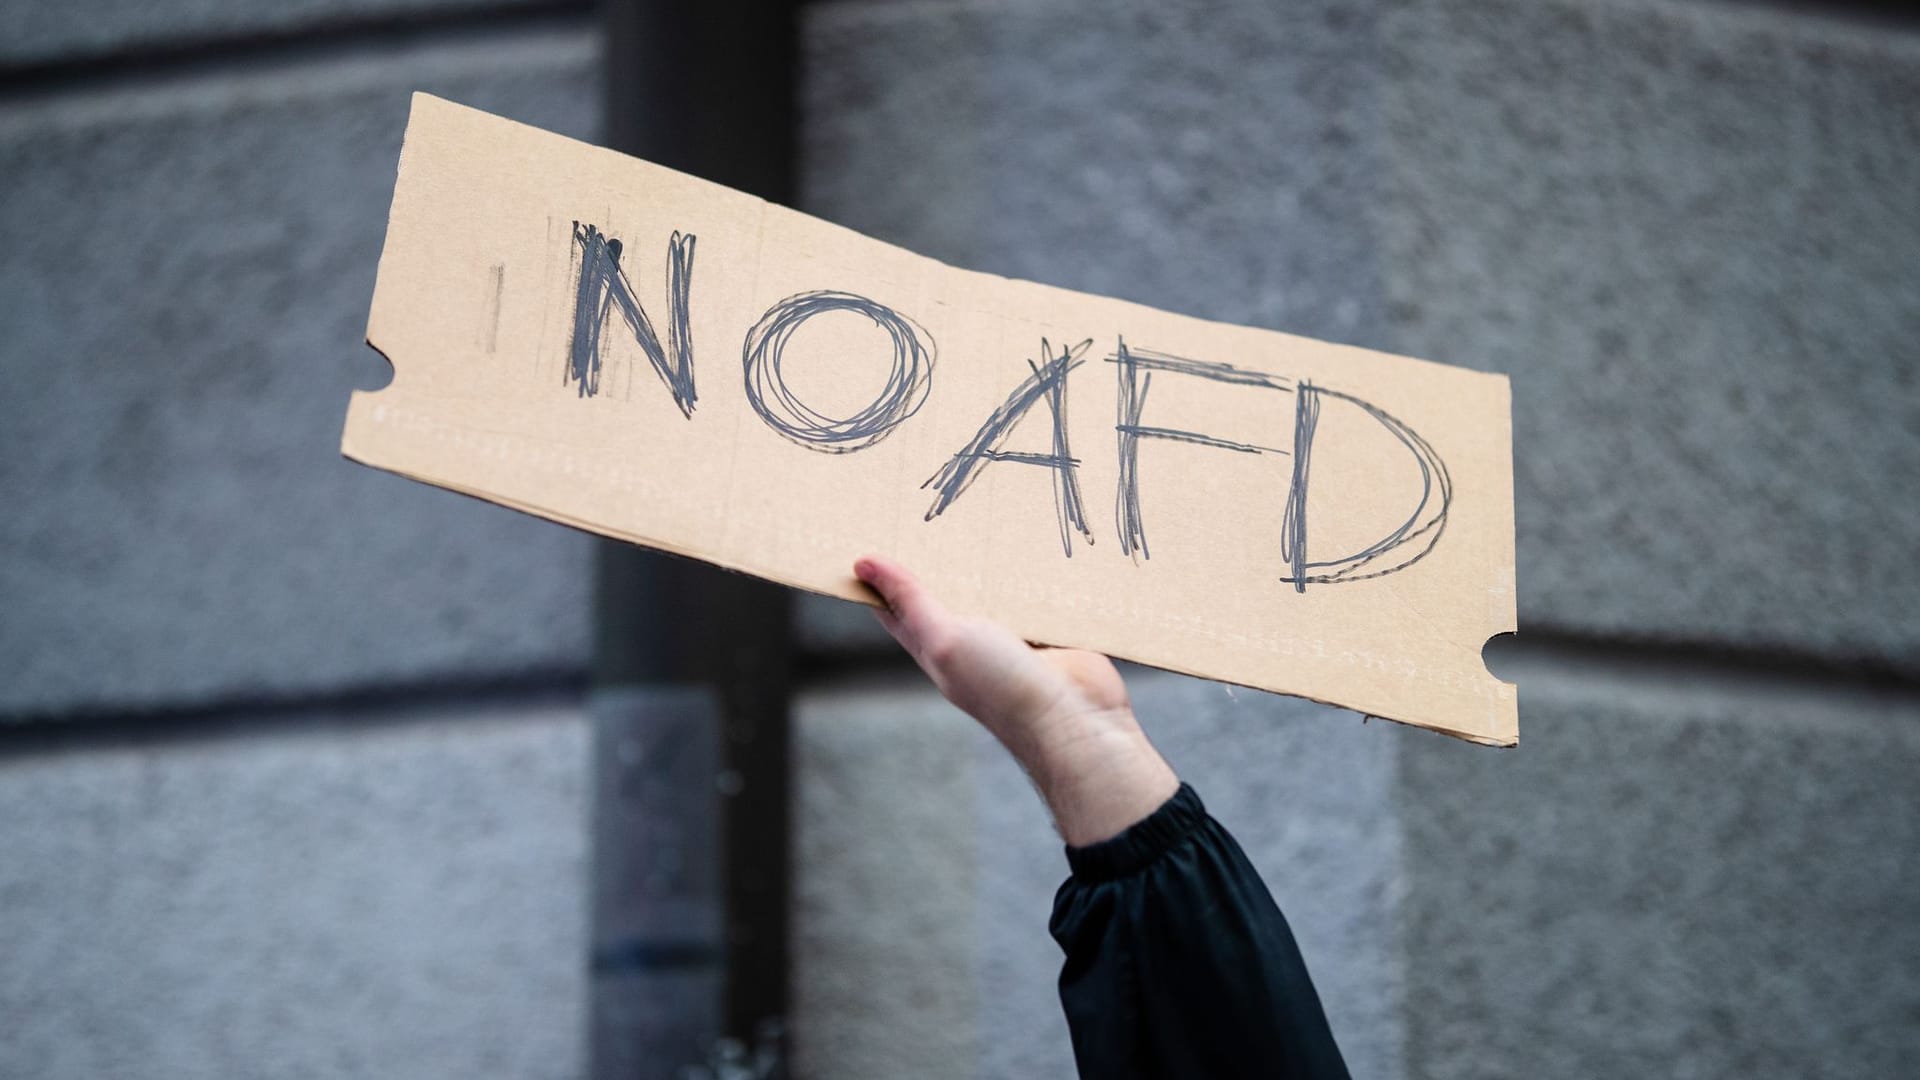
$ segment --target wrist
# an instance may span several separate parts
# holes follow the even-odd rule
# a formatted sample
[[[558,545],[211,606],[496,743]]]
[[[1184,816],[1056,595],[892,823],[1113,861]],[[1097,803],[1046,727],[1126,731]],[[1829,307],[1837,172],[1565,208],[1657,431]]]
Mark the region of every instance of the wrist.
[[[1090,722],[1056,726],[1044,734],[1033,751],[1021,760],[1047,805],[1065,842],[1077,847],[1108,839],[1148,816],[1178,790],[1179,778],[1127,711],[1124,716],[1088,717]]]

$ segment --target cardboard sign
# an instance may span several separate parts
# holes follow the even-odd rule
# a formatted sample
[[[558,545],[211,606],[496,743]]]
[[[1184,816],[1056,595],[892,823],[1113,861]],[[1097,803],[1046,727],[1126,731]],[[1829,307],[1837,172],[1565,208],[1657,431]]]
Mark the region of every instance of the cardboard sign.
[[[875,602],[850,572],[856,555],[886,553],[912,567],[951,608],[994,617],[1033,642],[1083,647],[1161,667],[1334,704],[1492,745],[1517,741],[1516,690],[1484,669],[1483,643],[1515,626],[1510,404],[1506,378],[1264,330],[1224,325],[1047,286],[964,271],[712,183],[424,95],[414,96],[366,338],[394,364],[392,385],[352,396],[341,450],[352,459],[593,531],[834,596]]]

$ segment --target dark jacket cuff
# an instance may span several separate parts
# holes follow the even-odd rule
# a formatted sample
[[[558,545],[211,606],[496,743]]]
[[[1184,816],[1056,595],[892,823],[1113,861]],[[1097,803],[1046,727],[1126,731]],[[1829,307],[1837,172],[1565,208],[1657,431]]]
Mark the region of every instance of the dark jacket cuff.
[[[1108,880],[1133,874],[1145,868],[1165,853],[1178,846],[1206,820],[1206,811],[1199,797],[1192,787],[1183,782],[1172,796],[1151,814],[1110,839],[1082,847],[1067,846],[1066,855],[1073,876],[1085,882]]]

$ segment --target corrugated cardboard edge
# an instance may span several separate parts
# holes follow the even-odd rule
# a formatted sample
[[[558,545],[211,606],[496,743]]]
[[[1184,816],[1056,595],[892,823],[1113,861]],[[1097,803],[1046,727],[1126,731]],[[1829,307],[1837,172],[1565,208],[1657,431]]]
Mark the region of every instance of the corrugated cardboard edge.
[[[417,475],[374,462],[355,450],[352,427],[344,424],[340,451],[347,459],[602,536],[702,561],[816,594],[881,606],[877,596],[849,576],[846,590],[827,589],[793,579],[767,567],[747,565],[709,553],[697,553],[662,538],[629,534],[535,505],[509,499],[441,478]],[[1294,697],[1487,746],[1512,748],[1518,744],[1518,687],[1488,672],[1488,678],[1500,689],[1490,702],[1491,713],[1485,730],[1460,729],[1422,720],[1370,713],[1350,705],[1310,695],[1247,685],[1248,689]],[[1511,381],[1504,373],[1478,373],[1497,380],[1506,392],[1505,437],[1500,442],[1505,449],[1508,489],[1499,504],[1504,508],[1504,586],[1488,595],[1495,636],[1517,633],[1517,592],[1515,580],[1511,398]],[[364,340],[393,365],[393,358],[380,342],[381,297],[390,249],[385,235]],[[395,171],[395,194],[388,211],[389,229],[408,162],[408,146],[414,136],[411,115]],[[1163,662],[1114,652],[1115,658],[1222,683],[1228,680]],[[413,112],[425,101],[461,109],[469,107],[416,90],[410,101]],[[349,405],[349,415],[361,399],[380,393],[376,390],[355,390]],[[503,118],[494,117],[556,139],[563,136]],[[567,139],[586,149],[625,158],[615,151]],[[1055,287],[1014,278],[1001,279],[1047,289]],[[1223,327],[1235,325],[1192,316],[1181,316]],[[1419,357],[1401,357],[1419,363],[1436,363]],[[1073,642],[1036,642],[1077,647]],[[968,274],[1001,277],[968,270]],[[1110,298],[1129,305],[1136,302]]]

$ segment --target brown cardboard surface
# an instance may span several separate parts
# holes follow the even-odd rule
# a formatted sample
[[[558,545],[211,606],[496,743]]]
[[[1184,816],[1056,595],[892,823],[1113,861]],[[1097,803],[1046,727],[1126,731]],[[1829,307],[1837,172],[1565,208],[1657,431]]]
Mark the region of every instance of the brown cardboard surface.
[[[1165,668],[1317,700],[1493,745],[1517,741],[1516,689],[1486,671],[1480,653],[1488,637],[1515,629],[1510,390],[1506,378],[1270,331],[1209,322],[1120,301],[959,269],[708,182],[425,95],[414,96],[366,338],[396,369],[389,387],[352,396],[341,451],[352,459],[596,532],[828,594],[873,602],[850,572],[855,556],[875,551],[901,559],[953,608],[992,616],[1032,641],[1083,647]]]

